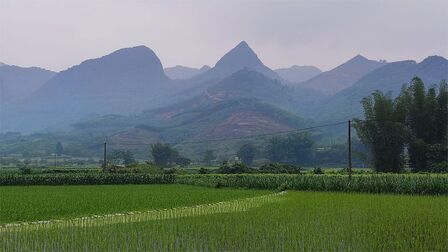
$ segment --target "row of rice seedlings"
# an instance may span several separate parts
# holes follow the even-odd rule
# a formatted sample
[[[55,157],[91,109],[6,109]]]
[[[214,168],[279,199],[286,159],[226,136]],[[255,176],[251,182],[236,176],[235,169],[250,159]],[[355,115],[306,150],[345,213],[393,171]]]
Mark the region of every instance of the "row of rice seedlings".
[[[16,232],[47,229],[52,228],[83,227],[91,227],[115,224],[120,223],[128,223],[158,220],[173,219],[185,217],[191,217],[212,214],[246,211],[252,208],[261,206],[261,205],[281,200],[281,196],[287,192],[280,192],[278,193],[270,194],[249,198],[240,199],[229,201],[225,201],[186,207],[179,207],[167,209],[161,209],[145,211],[137,211],[131,212],[89,216],[63,220],[55,220],[15,223],[0,225],[0,233],[3,234],[12,232]]]
[[[119,223],[105,226],[83,227],[73,227],[41,230],[37,232],[33,230],[16,234],[15,240],[9,240],[8,246],[3,246],[6,251],[144,251],[444,251],[448,245],[447,214],[446,197],[424,197],[385,195],[373,195],[289,192],[278,201],[245,211],[197,216],[190,218],[181,218],[129,223]]]

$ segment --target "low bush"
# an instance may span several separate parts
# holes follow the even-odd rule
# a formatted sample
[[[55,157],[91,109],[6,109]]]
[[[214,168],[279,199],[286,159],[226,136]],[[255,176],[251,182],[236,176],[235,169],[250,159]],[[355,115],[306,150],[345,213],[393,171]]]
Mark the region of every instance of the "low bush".
[[[272,163],[268,163],[270,164],[265,164],[260,167],[258,171],[262,173],[269,173],[282,174],[280,173],[289,174],[300,174],[302,169],[300,166],[292,164]]]
[[[219,167],[218,172],[218,173],[225,174],[239,174],[246,173],[250,172],[250,170],[245,164],[241,163],[230,164],[226,162],[225,162]]]

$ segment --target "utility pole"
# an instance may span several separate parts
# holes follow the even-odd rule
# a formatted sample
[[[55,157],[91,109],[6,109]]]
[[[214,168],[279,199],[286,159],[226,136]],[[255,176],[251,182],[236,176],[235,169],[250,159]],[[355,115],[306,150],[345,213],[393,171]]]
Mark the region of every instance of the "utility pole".
[[[351,120],[348,120],[348,169],[349,179],[351,179],[352,173],[352,154],[351,137]]]
[[[58,154],[54,153],[54,166],[55,170],[57,166],[57,155]]]
[[[103,161],[103,172],[105,172],[107,167],[107,156],[106,158],[107,152],[107,142],[105,138],[104,145]]]

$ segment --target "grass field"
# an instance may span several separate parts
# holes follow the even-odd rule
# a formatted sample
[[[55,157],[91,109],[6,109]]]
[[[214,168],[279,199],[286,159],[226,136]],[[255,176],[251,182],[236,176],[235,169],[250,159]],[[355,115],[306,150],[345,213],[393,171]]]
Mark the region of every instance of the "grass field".
[[[2,211],[2,219],[9,220],[41,219],[45,217],[70,217],[73,210],[78,215],[96,213],[116,212],[141,209],[157,209],[139,219],[121,215],[108,217],[117,221],[108,222],[101,218],[78,222],[69,222],[63,227],[26,226],[4,231],[1,236],[1,250],[8,251],[80,251],[146,251],[151,250],[162,251],[197,251],[235,250],[250,251],[310,251],[444,251],[448,246],[448,196],[381,195],[375,194],[289,191],[283,194],[252,190],[219,189],[174,185],[149,185],[144,186],[73,186],[51,187],[6,187],[0,188],[7,195],[8,201],[2,197],[2,206],[7,205],[8,211]],[[14,209],[22,214],[12,217]],[[207,204],[218,201],[225,201],[217,204]],[[21,211],[22,207],[33,209]],[[43,195],[45,199],[34,199]]]
[[[0,187],[0,223],[8,223],[20,221],[33,221],[77,217],[99,214],[119,213],[123,212],[189,206],[220,201],[256,196],[268,193],[269,191],[228,189],[219,190],[208,188],[185,185],[177,185],[108,185],[64,186],[8,186]]]

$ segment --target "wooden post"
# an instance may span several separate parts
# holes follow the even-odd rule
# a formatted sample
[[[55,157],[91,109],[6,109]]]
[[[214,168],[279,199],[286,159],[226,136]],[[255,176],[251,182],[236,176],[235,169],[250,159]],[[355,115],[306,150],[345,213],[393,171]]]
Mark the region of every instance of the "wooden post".
[[[351,137],[351,120],[348,120],[348,169],[349,179],[351,179],[352,173],[352,154]]]
[[[107,143],[105,138],[104,145],[103,161],[103,172],[105,172],[107,167]]]

